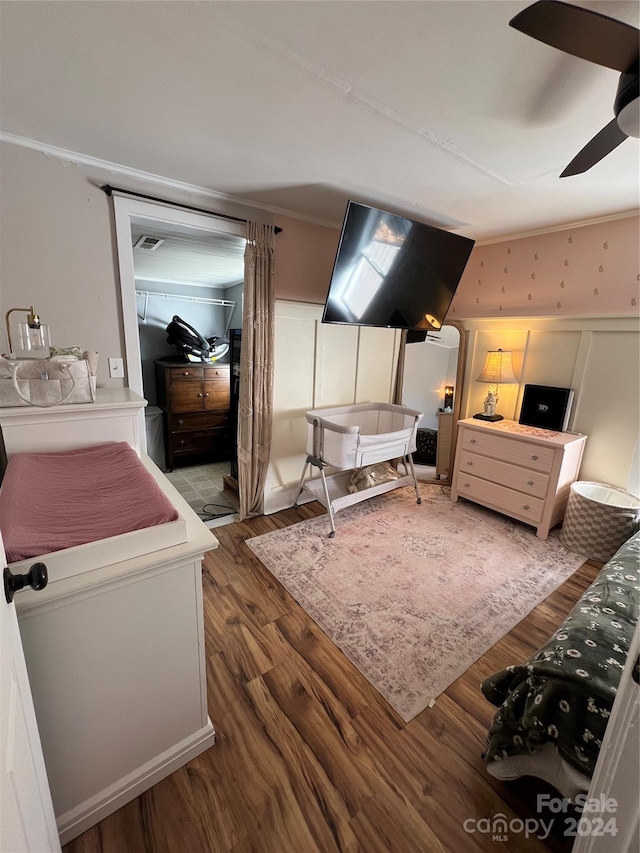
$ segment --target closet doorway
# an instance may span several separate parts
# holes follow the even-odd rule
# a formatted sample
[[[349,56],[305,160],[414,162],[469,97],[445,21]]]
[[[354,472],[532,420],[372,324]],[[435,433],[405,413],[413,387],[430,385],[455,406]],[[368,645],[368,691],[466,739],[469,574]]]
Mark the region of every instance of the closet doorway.
[[[245,238],[244,225],[127,198],[114,197],[121,277],[128,385],[148,401],[141,430],[147,453],[209,527],[232,518],[238,506],[238,494],[229,488],[236,460],[238,364],[232,364],[232,352],[237,359],[242,322]]]

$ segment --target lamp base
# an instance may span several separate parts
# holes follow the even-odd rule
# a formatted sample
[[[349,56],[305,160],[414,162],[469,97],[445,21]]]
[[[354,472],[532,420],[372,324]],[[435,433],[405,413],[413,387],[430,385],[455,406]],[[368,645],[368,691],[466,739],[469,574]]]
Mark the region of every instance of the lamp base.
[[[499,421],[505,418],[501,415],[497,414],[491,415],[487,415],[483,413],[479,413],[474,415],[473,414],[473,418],[492,422]]]

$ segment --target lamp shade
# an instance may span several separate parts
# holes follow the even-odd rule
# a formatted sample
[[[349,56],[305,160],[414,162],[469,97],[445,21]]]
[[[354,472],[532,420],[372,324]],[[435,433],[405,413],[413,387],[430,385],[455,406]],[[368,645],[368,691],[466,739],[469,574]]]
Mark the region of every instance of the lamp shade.
[[[488,351],[483,369],[476,381],[493,384],[517,384],[519,381],[514,372],[512,361],[512,352],[499,349],[495,351]]]

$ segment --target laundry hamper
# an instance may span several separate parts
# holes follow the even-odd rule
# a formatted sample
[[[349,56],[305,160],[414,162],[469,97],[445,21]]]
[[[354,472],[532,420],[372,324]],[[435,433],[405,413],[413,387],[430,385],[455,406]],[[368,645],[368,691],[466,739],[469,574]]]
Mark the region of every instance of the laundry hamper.
[[[592,559],[606,563],[628,538],[640,528],[640,499],[622,489],[609,485],[593,482],[578,481],[572,484],[561,533],[561,541],[568,549]]]

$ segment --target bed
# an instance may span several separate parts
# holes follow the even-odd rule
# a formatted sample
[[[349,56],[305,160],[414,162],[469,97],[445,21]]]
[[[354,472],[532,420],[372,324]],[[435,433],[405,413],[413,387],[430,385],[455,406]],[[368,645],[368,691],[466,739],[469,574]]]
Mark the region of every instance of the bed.
[[[416,449],[416,437],[417,425],[422,416],[421,412],[400,405],[385,403],[368,403],[355,405],[313,410],[306,412],[308,426],[307,455],[294,506],[305,489],[327,508],[330,524],[329,537],[333,538],[336,532],[334,515],[339,510],[374,496],[409,485],[415,489],[417,504],[421,503],[411,455]],[[395,459],[403,460],[404,476],[352,493],[347,488],[354,470]],[[315,467],[320,471],[320,479],[306,481],[307,471]],[[329,466],[339,472],[327,477],[324,470]]]
[[[485,697],[499,708],[490,727],[485,758],[489,772],[496,778],[510,780],[529,775],[544,779],[570,799],[588,790],[637,621],[640,598],[640,533],[635,533],[603,568],[551,639],[524,663],[508,667],[485,680],[481,686]]]

